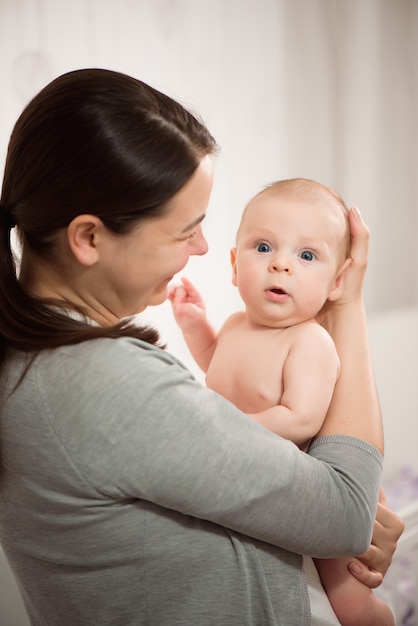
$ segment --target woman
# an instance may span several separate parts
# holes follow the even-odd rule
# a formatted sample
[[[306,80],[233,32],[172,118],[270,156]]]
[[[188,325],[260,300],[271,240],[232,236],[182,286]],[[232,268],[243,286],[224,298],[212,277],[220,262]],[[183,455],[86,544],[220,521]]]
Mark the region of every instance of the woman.
[[[311,622],[301,554],[325,557],[362,553],[369,544],[376,507],[381,467],[382,429],[370,364],[361,289],[368,241],[368,232],[356,211],[351,211],[353,269],[343,299],[324,315],[344,366],[329,413],[309,456],[264,429],[216,394],[199,385],[175,358],[159,347],[155,329],[136,327],[130,317],[166,299],[168,283],[193,254],[204,254],[208,248],[201,229],[212,186],[215,142],[205,127],[178,103],[133,78],[104,70],[80,70],[57,78],[34,98],[19,118],[10,140],[0,204],[2,251],[0,270],[1,410],[0,539],[19,583],[32,624],[91,625],[165,624],[286,625]],[[366,564],[381,571],[360,574],[374,586],[389,564],[401,523],[381,505],[375,545],[367,551]],[[10,249],[10,229],[16,224],[23,247],[18,279]]]

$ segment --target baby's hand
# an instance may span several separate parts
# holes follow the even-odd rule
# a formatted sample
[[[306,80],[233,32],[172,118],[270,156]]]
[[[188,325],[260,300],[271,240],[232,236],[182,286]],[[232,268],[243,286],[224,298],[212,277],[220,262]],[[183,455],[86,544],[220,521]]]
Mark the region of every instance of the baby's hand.
[[[206,321],[205,305],[202,296],[190,281],[186,277],[181,277],[182,284],[170,287],[168,294],[168,298],[171,303],[175,319],[183,332],[193,332],[199,328],[202,322]]]

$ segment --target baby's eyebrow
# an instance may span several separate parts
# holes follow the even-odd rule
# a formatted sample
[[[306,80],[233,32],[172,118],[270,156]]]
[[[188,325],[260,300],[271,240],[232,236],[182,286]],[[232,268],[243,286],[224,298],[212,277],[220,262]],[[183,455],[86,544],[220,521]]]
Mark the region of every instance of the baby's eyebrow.
[[[184,228],[181,232],[182,234],[192,229],[202,222],[205,217],[205,214],[203,214],[200,216],[195,220]]]

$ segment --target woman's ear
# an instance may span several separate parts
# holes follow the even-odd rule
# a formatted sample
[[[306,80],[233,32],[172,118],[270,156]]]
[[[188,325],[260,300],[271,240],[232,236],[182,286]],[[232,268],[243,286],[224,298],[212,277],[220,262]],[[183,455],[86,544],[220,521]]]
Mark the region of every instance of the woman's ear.
[[[67,227],[67,233],[68,243],[71,251],[80,264],[88,267],[93,265],[97,262],[99,255],[97,244],[100,238],[100,234],[104,227],[103,222],[97,216],[86,214],[82,214],[74,218]]]
[[[345,261],[338,272],[334,282],[334,284],[328,296],[328,301],[335,301],[339,299],[343,292],[347,275],[351,264],[353,259],[349,258],[345,260]]]
[[[237,282],[236,261],[236,248],[232,248],[230,251],[230,260],[232,268],[232,284],[237,287]]]

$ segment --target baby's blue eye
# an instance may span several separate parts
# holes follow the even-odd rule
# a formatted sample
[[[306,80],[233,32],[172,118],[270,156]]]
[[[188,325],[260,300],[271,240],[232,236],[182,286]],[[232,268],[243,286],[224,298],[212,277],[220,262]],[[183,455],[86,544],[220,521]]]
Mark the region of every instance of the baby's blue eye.
[[[267,253],[271,251],[271,248],[269,244],[263,242],[263,243],[258,244],[256,249],[258,250],[256,251],[263,253]]]
[[[314,255],[311,251],[305,250],[300,253],[300,258],[306,261],[310,261],[314,260],[315,256]]]

